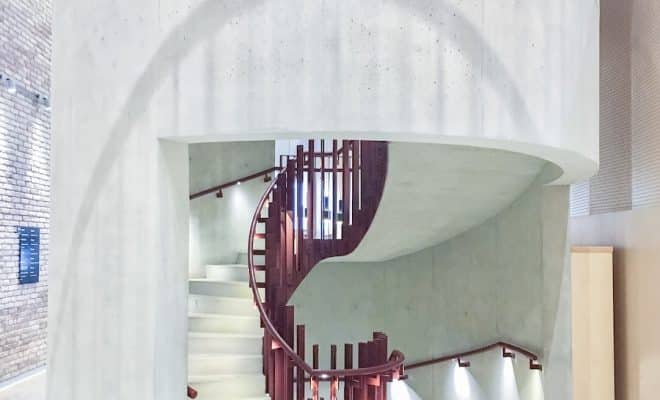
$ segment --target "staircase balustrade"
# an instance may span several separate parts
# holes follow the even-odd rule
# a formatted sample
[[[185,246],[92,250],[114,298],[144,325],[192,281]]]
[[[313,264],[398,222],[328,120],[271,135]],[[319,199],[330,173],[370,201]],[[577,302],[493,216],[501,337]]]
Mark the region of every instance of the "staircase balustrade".
[[[335,400],[342,391],[344,400],[385,400],[387,383],[403,374],[404,355],[395,349],[388,357],[387,335],[376,331],[371,339],[357,344],[357,365],[353,366],[354,348],[352,344],[344,345],[344,369],[337,369],[337,346],[331,346],[330,367],[323,369],[319,368],[318,345],[312,346],[312,366],[306,359],[305,325],[294,326],[294,307],[286,304],[294,292],[313,267],[325,258],[346,255],[355,249],[366,233],[374,217],[383,191],[387,169],[387,142],[343,140],[340,149],[338,140],[333,140],[330,145],[323,139],[318,144],[311,139],[306,148],[298,145],[296,154],[282,158],[284,166],[260,200],[251,225],[248,249],[248,263],[251,287],[264,330],[263,347],[263,371],[266,377],[265,391],[274,400],[302,400],[306,398],[306,384],[313,400],[319,400],[321,385],[326,385],[330,400]],[[256,271],[265,271],[265,282],[257,282]],[[257,248],[256,241],[263,242],[263,247]],[[342,331],[338,321],[337,333]],[[258,256],[263,262],[256,262]]]

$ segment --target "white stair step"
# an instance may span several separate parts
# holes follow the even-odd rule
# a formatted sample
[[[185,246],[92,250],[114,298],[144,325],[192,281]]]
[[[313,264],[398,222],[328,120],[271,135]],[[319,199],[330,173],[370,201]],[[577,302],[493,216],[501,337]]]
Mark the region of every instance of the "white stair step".
[[[219,265],[206,265],[206,278],[214,280],[225,281],[238,281],[249,282],[249,272],[247,264],[221,264]],[[264,271],[256,271],[256,278],[258,282],[262,282],[264,279]]]
[[[232,315],[258,317],[258,312],[256,307],[252,298],[226,297],[199,295],[191,295],[188,296],[189,313],[210,313]]]
[[[215,375],[195,375],[189,376],[188,383],[198,391],[198,399],[203,399],[206,397],[212,399],[261,398],[266,397],[265,393],[265,376],[260,372],[255,374],[237,374]]]
[[[252,291],[247,282],[243,281],[225,281],[202,278],[191,278],[189,281],[189,293],[193,294],[202,295],[224,297],[252,298]]]
[[[262,341],[262,334],[240,334],[201,332],[189,332],[188,337],[188,350],[189,354],[230,354],[261,355]]]
[[[194,332],[221,333],[250,334],[263,334],[263,330],[260,326],[260,321],[258,317],[248,317],[244,316],[228,315],[205,313],[189,313],[189,331]]]
[[[261,355],[218,354],[191,354],[188,358],[189,367],[188,370],[190,376],[209,375],[238,374],[257,374],[262,372],[262,359]]]

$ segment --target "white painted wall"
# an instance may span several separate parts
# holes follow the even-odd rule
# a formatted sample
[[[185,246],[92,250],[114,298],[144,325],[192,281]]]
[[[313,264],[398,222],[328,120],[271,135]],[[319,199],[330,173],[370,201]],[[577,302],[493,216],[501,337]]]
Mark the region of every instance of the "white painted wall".
[[[205,272],[203,268],[205,264],[228,264],[235,263],[239,252],[247,252],[249,229],[258,201],[268,186],[261,177],[224,190],[222,199],[217,199],[214,193],[190,201],[190,220],[189,265],[191,277],[202,277]],[[193,144],[189,147],[190,166],[190,189],[191,193],[221,184],[273,167],[274,141],[240,142]]]
[[[318,0],[218,0],[70,0],[54,6],[53,37],[52,247],[49,296],[49,396],[53,399],[180,399],[185,383],[185,308],[188,236],[187,163],[185,146],[164,143],[158,138],[174,138],[181,141],[245,141],[330,136],[463,144],[517,151],[554,162],[564,169],[563,183],[592,174],[597,164],[597,76],[598,2],[529,0],[524,2],[447,2],[380,0],[326,2]]]
[[[483,224],[437,246],[388,261],[372,263],[324,263],[314,269],[295,293],[291,301],[296,307],[296,323],[305,323],[309,347],[316,342],[321,345],[320,358],[321,366],[328,365],[330,344],[364,341],[376,330],[384,331],[390,338],[391,348],[403,351],[410,363],[490,343],[502,339],[531,348],[542,355],[544,373],[529,371],[525,359],[519,359],[512,370],[498,353],[471,358],[472,364],[467,376],[455,377],[456,371],[451,364],[409,371],[411,387],[424,399],[542,399],[571,399],[570,326],[570,273],[565,260],[568,211],[568,190],[566,186],[544,187],[537,181],[512,205]],[[461,382],[470,381],[468,390]],[[464,396],[467,389],[472,395]]]

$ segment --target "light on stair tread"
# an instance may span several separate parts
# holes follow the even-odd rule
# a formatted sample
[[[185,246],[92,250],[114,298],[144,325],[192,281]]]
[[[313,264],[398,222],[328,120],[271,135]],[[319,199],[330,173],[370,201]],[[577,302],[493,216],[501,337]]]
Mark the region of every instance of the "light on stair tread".
[[[264,336],[262,334],[254,333],[255,334],[249,333],[238,333],[216,332],[201,332],[193,331],[188,333],[189,338],[239,338],[260,339]]]
[[[260,317],[256,316],[236,315],[231,314],[211,313],[188,313],[189,318],[220,318],[235,319],[248,320],[253,319],[258,321]]]

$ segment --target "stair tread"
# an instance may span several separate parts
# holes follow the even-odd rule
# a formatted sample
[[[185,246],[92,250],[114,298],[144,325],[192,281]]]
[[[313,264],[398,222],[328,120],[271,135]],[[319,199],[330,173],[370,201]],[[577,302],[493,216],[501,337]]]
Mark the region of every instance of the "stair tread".
[[[255,373],[243,373],[219,374],[197,375],[188,375],[188,383],[194,383],[211,382],[220,381],[225,379],[246,378],[252,378],[263,379],[264,377],[263,373],[259,372]]]
[[[236,268],[247,268],[248,266],[247,264],[233,263],[230,263],[226,264],[208,264],[204,266],[209,267],[217,267]]]
[[[192,353],[188,355],[188,360],[208,360],[228,358],[243,359],[262,359],[262,354],[255,354],[233,353]]]
[[[214,332],[188,331],[188,338],[246,338],[255,339],[259,338],[259,339],[263,337],[263,335],[258,333],[234,333],[218,332]]]
[[[259,320],[259,316],[249,316],[243,315],[227,314],[211,313],[207,313],[189,312],[188,315],[189,317],[200,318],[225,318],[248,319],[252,319]]]
[[[205,278],[190,278],[189,281],[190,282],[200,283],[198,282],[207,283],[218,283],[234,285],[246,285],[249,280],[225,280],[221,279]]]
[[[211,295],[199,294],[190,293],[188,297],[201,297],[211,299],[223,300],[234,301],[250,303],[254,303],[254,299],[247,297],[242,297],[220,296],[215,296]]]

